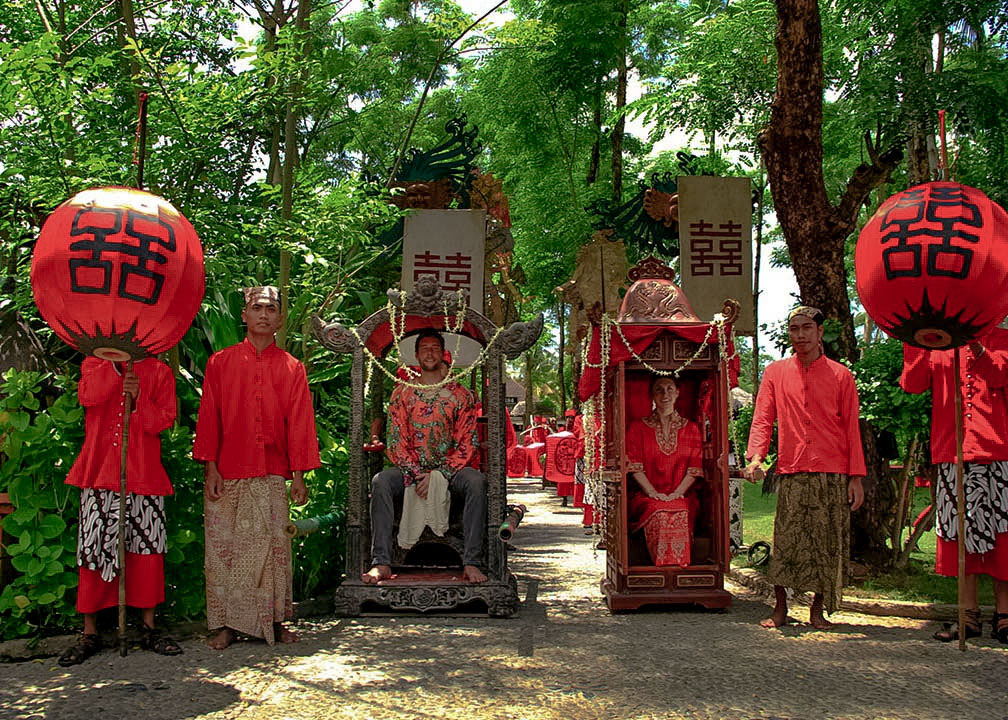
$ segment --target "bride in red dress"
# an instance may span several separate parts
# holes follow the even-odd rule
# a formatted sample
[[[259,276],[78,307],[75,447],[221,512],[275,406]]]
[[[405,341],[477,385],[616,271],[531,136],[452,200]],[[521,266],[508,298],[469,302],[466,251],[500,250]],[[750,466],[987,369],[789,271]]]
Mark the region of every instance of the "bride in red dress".
[[[655,408],[649,416],[631,423],[626,435],[626,450],[629,474],[637,485],[629,490],[628,516],[631,533],[643,527],[647,547],[656,566],[686,566],[690,564],[692,529],[699,503],[695,492],[690,492],[698,478],[702,477],[702,440],[699,425],[679,415],[674,406],[680,390],[672,377],[656,377],[652,379],[650,394]]]

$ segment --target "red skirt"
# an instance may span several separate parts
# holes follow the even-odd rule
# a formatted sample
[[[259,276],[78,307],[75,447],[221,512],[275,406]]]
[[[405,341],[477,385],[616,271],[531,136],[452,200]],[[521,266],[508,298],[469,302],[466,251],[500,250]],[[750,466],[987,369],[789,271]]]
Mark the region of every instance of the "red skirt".
[[[585,487],[583,483],[575,483],[573,491],[573,507],[578,508],[584,507],[584,499]]]
[[[672,566],[687,567],[691,561],[691,515],[684,500],[679,500],[681,507],[677,509],[661,509],[653,512],[643,524],[645,539],[654,566]],[[671,506],[672,502],[664,504]]]
[[[697,503],[695,496],[688,495],[684,498],[668,501],[649,498],[641,492],[631,494],[628,510],[631,531],[644,530],[645,540],[653,562],[657,566],[689,566],[691,559],[691,544],[693,519],[696,515]]]
[[[152,608],[164,601],[165,595],[164,572],[164,554],[142,554],[126,553],[126,601],[129,606],[139,608]],[[83,567],[79,567],[79,583],[77,597],[77,610],[81,613],[94,613],[105,608],[118,606],[118,577],[109,582],[103,581],[99,572]]]
[[[966,564],[965,571],[967,575],[976,574],[984,574],[1001,581],[1008,581],[1008,533],[1001,533],[996,536],[994,548],[985,554],[966,553]],[[946,540],[937,536],[936,563],[936,572],[940,575],[954,577],[958,576],[958,543],[954,540]]]

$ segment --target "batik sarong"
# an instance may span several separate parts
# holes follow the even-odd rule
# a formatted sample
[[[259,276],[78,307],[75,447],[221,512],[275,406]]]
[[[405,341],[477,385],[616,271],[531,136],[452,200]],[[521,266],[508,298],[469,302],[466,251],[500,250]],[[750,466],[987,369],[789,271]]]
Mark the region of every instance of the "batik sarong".
[[[822,594],[824,608],[829,614],[839,608],[847,575],[850,535],[850,513],[848,501],[848,476],[837,473],[794,473],[780,476],[769,579],[773,584],[791,588],[797,593],[809,591]]]
[[[79,580],[77,594],[77,610],[82,613],[92,613],[118,604],[118,578],[120,571],[118,552],[120,494],[113,490],[85,488],[81,490],[77,553]],[[130,494],[126,496],[125,538],[126,564],[126,604],[133,607],[152,608],[164,601],[164,554],[166,550],[166,534],[163,496]]]
[[[205,499],[205,566],[207,590],[207,624],[210,629],[225,627],[266,640],[270,645],[275,641],[273,624],[292,617],[292,585],[291,542],[285,531],[289,518],[286,480],[279,475],[253,478],[224,480],[221,496],[218,500]]]
[[[964,469],[966,574],[987,574],[999,580],[1008,580],[1008,462],[996,461],[989,463],[964,462]],[[936,532],[937,538],[936,571],[942,575],[955,577],[958,573],[958,518],[956,492],[956,467],[954,463],[939,463],[938,468],[936,490]]]
[[[102,489],[83,488],[81,492],[78,534],[77,558],[78,566],[99,572],[103,581],[110,582],[118,575],[119,569],[118,549],[120,492]],[[126,498],[125,537],[125,552],[144,555],[166,553],[166,535],[163,496],[140,495],[127,493]]]

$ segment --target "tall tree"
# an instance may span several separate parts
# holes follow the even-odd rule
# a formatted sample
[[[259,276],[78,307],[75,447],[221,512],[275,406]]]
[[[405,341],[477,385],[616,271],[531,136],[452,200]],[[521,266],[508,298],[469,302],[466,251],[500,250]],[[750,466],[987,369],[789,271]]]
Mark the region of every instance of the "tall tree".
[[[902,158],[902,149],[894,143],[882,150],[877,146],[885,140],[865,132],[864,144],[869,160],[860,164],[848,180],[838,203],[831,203],[824,183],[822,129],[824,88],[821,20],[817,0],[776,0],[778,22],[775,43],[777,54],[777,81],[769,124],[759,139],[777,215],[789,252],[803,301],[821,308],[826,315],[840,321],[839,352],[852,361],[858,356],[844,260],[846,239],[856,227],[859,212],[870,192],[886,181]]]

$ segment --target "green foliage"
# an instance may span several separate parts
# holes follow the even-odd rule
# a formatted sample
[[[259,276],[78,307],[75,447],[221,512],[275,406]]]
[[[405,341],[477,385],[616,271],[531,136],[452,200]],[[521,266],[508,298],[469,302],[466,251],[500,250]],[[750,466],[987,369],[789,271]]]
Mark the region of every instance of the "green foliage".
[[[203,506],[203,467],[192,459],[192,433],[188,427],[175,426],[162,433],[162,461],[173,486],[174,494],[165,499],[165,508],[167,539],[167,552],[165,558],[165,603],[161,610],[171,618],[193,620],[203,618],[205,611],[204,539]]]
[[[76,402],[74,382],[64,377],[54,377],[40,373],[8,371],[0,388],[0,453],[4,457],[0,475],[0,491],[9,494],[14,510],[2,523],[5,549],[17,574],[0,593],[0,637],[15,637],[68,628],[76,621],[76,613],[72,602],[78,579],[76,568],[76,535],[79,491],[62,483],[81,443],[83,411]],[[50,384],[64,391],[49,407],[42,407],[43,384]]]
[[[776,56],[773,45],[776,16],[773,4],[767,0],[744,0],[729,4],[662,2],[643,5],[639,13],[645,41],[641,63],[647,90],[632,108],[654,127],[652,140],[658,140],[673,128],[702,133],[709,147],[715,147],[715,138],[723,135],[729,142],[738,142],[750,151],[755,149],[756,134],[767,122],[775,84]]]
[[[904,392],[899,385],[899,378],[902,371],[902,345],[898,340],[888,339],[863,346],[860,358],[853,367],[861,408],[861,416],[870,422],[877,432],[890,432],[895,435],[900,451],[904,453],[913,437],[925,442],[929,434],[931,399],[930,392],[915,395]]]
[[[349,393],[320,404],[322,412],[317,413],[318,435],[322,467],[306,475],[310,501],[301,507],[292,507],[292,518],[309,518],[336,512],[339,519],[336,524],[305,537],[296,538],[293,542],[294,593],[296,598],[308,598],[334,590],[342,578],[345,553],[345,517],[347,498],[347,482],[349,471],[349,452],[345,441],[346,433],[342,424],[332,421],[328,412],[336,408],[336,402],[343,402],[344,413],[349,401]]]

